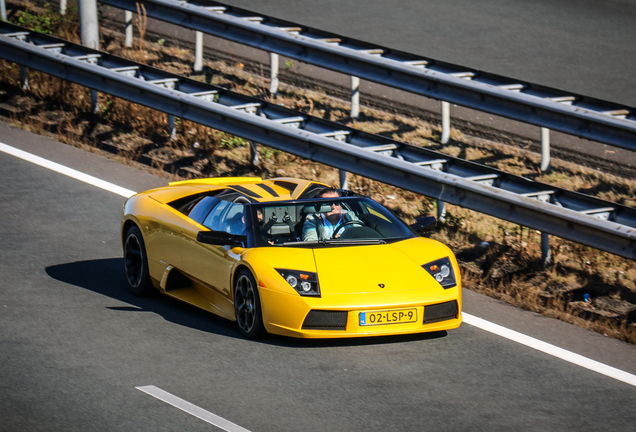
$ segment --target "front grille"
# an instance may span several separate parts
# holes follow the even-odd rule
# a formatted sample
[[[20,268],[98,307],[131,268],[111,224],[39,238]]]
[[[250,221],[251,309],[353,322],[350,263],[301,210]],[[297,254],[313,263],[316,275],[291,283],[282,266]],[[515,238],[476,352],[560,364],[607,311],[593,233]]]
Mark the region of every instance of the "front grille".
[[[458,305],[456,300],[448,302],[425,306],[424,311],[424,316],[423,323],[425,324],[437,322],[456,318],[458,311]]]
[[[332,330],[346,330],[347,319],[348,315],[348,311],[333,311],[311,310],[305,319],[302,328],[303,329]]]

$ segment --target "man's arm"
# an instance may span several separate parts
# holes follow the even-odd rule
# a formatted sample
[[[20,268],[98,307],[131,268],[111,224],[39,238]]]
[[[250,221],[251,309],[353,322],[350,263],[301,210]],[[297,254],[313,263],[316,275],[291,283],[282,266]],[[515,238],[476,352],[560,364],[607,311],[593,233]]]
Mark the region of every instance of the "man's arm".
[[[355,213],[348,211],[343,209],[342,212],[343,213],[342,220],[343,218],[343,223],[346,222],[353,220],[357,221],[359,220]]]

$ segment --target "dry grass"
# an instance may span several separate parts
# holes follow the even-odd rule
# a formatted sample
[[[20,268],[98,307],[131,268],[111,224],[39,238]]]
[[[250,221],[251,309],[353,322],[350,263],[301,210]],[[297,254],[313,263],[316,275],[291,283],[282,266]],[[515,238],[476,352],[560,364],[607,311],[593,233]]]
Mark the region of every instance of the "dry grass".
[[[260,165],[251,166],[248,144],[245,140],[187,121],[177,120],[177,138],[172,141],[168,135],[166,114],[106,95],[101,94],[99,114],[90,114],[90,90],[34,71],[29,72],[29,88],[25,93],[19,89],[19,67],[0,60],[0,100],[21,108],[12,115],[13,122],[33,131],[54,133],[59,140],[78,146],[107,149],[126,164],[138,161],[181,178],[213,176],[296,176],[338,185],[338,170],[259,145]],[[553,237],[551,243],[553,263],[545,270],[541,263],[539,232],[448,204],[446,220],[430,236],[447,244],[457,253],[462,269],[463,286],[503,300],[512,304],[588,328],[636,344],[636,263],[596,250]],[[348,102],[328,97],[324,93],[283,86],[279,96],[273,99],[268,96],[269,81],[265,76],[246,72],[243,64],[207,61],[204,75],[193,77],[319,117],[343,123],[359,129],[491,166],[508,172],[629,206],[636,205],[636,182],[554,159],[552,173],[543,175],[538,171],[540,156],[515,147],[464,135],[453,129],[450,144],[440,145],[438,126],[407,115],[364,109],[358,121],[350,121]],[[123,47],[123,36],[102,31],[101,46],[112,53],[183,75],[190,75],[194,58],[191,51],[167,44],[146,43],[144,50]],[[418,215],[435,213],[435,200],[351,174],[348,181],[352,190],[370,196],[388,207],[409,223]],[[77,26],[71,21],[58,33],[69,40],[77,39]],[[591,300],[584,302],[585,293]]]
[[[137,30],[139,35],[138,40],[138,47],[140,51],[143,51],[145,47],[145,36],[147,28],[147,17],[146,10],[144,5],[136,2],[137,12],[134,19],[134,25]]]

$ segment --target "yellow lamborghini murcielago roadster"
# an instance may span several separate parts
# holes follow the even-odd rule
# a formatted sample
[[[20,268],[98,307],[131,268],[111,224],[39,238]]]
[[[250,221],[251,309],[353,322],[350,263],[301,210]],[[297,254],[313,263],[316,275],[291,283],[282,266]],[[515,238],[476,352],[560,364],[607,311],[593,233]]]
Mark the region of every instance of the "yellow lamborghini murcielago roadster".
[[[257,178],[211,178],[178,182],[134,195],[124,205],[121,229],[126,277],[131,291],[137,295],[146,295],[155,290],[236,322],[241,333],[249,339],[267,333],[307,338],[331,338],[406,334],[454,329],[461,324],[461,289],[459,268],[451,250],[441,243],[418,235],[419,231],[434,222],[434,218],[422,218],[410,227],[374,200],[345,191],[335,191],[318,182],[288,178],[264,180]]]

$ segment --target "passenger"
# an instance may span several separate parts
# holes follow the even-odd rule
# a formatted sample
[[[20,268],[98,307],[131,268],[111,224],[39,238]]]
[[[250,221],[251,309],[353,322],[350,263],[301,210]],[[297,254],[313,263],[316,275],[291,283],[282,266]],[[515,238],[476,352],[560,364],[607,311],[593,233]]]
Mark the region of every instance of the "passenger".
[[[246,231],[246,227],[244,217],[244,213],[245,209],[243,204],[231,204],[234,206],[240,206],[235,212],[233,216],[226,221],[225,231],[230,234],[237,235],[245,235]]]
[[[359,220],[354,214],[350,213],[346,210],[343,210],[339,202],[335,202],[331,204],[331,211],[326,213],[318,213],[308,214],[303,225],[302,236],[302,241],[313,241],[331,239],[334,232],[340,225],[353,220]],[[336,198],[340,197],[340,193],[335,188],[327,188],[319,194],[319,198]],[[336,238],[340,237],[343,232],[350,227],[349,226],[340,230],[337,234]]]

